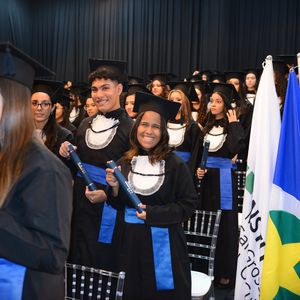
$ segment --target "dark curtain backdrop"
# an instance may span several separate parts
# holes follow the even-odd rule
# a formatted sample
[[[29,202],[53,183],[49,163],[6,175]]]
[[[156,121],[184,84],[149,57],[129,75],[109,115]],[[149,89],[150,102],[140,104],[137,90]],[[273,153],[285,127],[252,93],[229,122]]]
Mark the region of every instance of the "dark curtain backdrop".
[[[69,79],[79,81],[86,80],[88,73],[88,57],[96,57],[108,59],[128,60],[128,74],[145,77],[147,73],[159,71],[170,71],[182,78],[187,76],[197,69],[208,69],[229,70],[260,66],[267,54],[295,54],[300,51],[300,1],[296,0],[131,0],[9,0],[0,0],[0,40],[9,40],[32,55],[57,73],[57,80]]]

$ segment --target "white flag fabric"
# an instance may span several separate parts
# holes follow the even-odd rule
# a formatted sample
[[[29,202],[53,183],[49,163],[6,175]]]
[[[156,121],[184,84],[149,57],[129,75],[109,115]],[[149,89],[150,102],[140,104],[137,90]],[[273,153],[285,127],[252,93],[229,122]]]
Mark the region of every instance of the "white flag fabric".
[[[271,198],[272,185],[278,147],[281,123],[279,105],[279,100],[276,93],[273,74],[272,56],[266,58],[264,69],[261,78],[256,97],[253,115],[248,155],[246,181],[239,246],[239,251],[236,280],[235,295],[235,300],[249,299],[254,300],[258,300],[260,295],[260,286],[262,266],[264,258],[266,232],[269,208],[269,202]]]

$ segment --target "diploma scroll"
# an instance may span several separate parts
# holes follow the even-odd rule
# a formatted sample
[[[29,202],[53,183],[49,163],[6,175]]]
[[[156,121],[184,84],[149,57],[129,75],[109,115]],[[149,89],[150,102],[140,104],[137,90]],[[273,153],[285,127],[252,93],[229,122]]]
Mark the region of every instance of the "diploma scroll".
[[[208,152],[210,144],[210,141],[205,141],[203,149],[203,151],[200,163],[199,168],[203,170],[207,167],[206,166],[208,156]],[[201,179],[198,179],[197,189],[198,191],[198,196],[200,195]]]
[[[73,144],[68,144],[68,151],[71,159],[74,164],[77,168],[84,179],[88,188],[90,191],[94,191],[98,189],[97,188],[94,183],[89,176],[87,172],[83,166],[81,161],[79,157],[75,151],[72,145]]]
[[[137,211],[142,214],[143,210],[139,205],[141,204],[141,202],[137,196],[132,190],[129,184],[126,180],[122,173],[120,171],[116,164],[112,159],[111,161],[107,162],[107,166],[112,169],[114,170],[114,175],[117,179],[122,188],[126,193],[132,203]]]

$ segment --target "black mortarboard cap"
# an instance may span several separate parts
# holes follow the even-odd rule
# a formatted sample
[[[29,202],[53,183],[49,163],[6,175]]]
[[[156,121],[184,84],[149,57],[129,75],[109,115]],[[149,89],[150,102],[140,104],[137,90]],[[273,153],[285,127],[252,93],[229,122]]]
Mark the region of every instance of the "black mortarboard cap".
[[[210,81],[213,82],[215,80],[219,80],[221,84],[222,83],[225,83],[225,77],[223,73],[218,71],[212,71],[211,75],[210,76]]]
[[[239,94],[237,92],[234,86],[235,85],[230,84],[220,83],[214,83],[210,82],[209,85],[210,94],[216,93],[216,92],[221,94],[223,97],[225,105],[227,109],[231,109],[235,107],[237,102],[240,100]]]
[[[198,96],[195,90],[195,88],[192,82],[176,81],[172,82],[168,82],[168,86],[169,85],[171,90],[179,90],[183,92],[190,101],[190,102],[198,100]]]
[[[244,81],[245,73],[240,71],[227,71],[225,72],[224,73],[225,77],[226,81],[227,81],[233,78],[236,78],[243,82]]]
[[[128,75],[128,79],[127,83],[128,85],[137,84],[143,84],[144,82],[143,78],[142,78],[135,76]]]
[[[200,81],[196,81],[192,82],[194,86],[194,88],[196,88],[200,89],[203,95],[204,95],[208,93],[208,86],[209,82],[208,81],[198,80]]]
[[[120,83],[124,82],[127,80],[127,76],[126,71],[127,64],[125,61],[111,60],[106,60],[95,58],[89,58],[90,71],[91,73],[95,71],[101,73],[104,78],[115,80]]]
[[[70,93],[75,95],[78,96],[85,96],[85,93],[87,93],[87,91],[90,91],[89,85],[85,82],[76,82],[78,83],[73,83],[69,90]]]
[[[156,96],[152,94],[140,92],[137,92],[135,97],[135,101],[133,111],[138,113],[148,111],[153,111],[158,113],[159,114],[167,121],[171,119],[174,119],[181,105],[179,102],[175,102],[169,101],[164,98]]]
[[[69,110],[70,106],[70,100],[69,95],[65,92],[64,92],[60,94],[56,97],[57,99],[57,103],[59,103],[64,107],[68,108]]]
[[[177,75],[171,74],[173,73],[162,72],[160,73],[156,73],[148,74],[148,78],[149,77],[151,81],[158,80],[162,82],[163,84],[167,84],[167,82],[177,77],[175,76]]]
[[[128,88],[127,95],[132,95],[137,93],[135,92],[140,92],[149,93],[151,94],[150,90],[143,84],[131,84],[127,86]]]
[[[0,42],[0,77],[2,77],[10,79],[20,83],[26,86],[30,89],[32,88],[33,81],[35,77],[51,77],[56,74],[47,68],[31,57],[13,45],[9,42]]]
[[[192,76],[187,78],[188,81],[193,82],[197,81],[201,81],[202,79],[201,75],[198,73],[199,74],[192,75]]]
[[[207,81],[210,81],[210,77],[212,72],[209,70],[204,70],[199,72],[200,80],[203,80],[203,75],[206,75],[207,79]]]
[[[250,73],[255,75],[258,80],[261,75],[262,71],[262,69],[254,68],[246,68],[245,70],[244,68],[244,73],[246,78],[246,75],[250,74]]]
[[[52,102],[54,103],[57,101],[57,97],[62,93],[63,89],[63,82],[59,81],[49,80],[35,79],[34,82],[32,90],[32,94],[39,92],[42,92],[48,94]]]
[[[273,60],[273,70],[278,72],[282,74],[288,74],[289,72],[289,68],[288,68],[286,63],[282,60],[278,60],[277,59]]]

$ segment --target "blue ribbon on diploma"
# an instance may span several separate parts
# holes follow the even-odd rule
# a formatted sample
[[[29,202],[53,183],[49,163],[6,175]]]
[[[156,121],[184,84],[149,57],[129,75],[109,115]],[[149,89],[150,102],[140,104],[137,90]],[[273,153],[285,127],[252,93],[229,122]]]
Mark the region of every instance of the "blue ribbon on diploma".
[[[231,173],[232,163],[231,159],[227,158],[213,157],[208,157],[207,162],[207,167],[210,168],[218,168],[220,172],[220,195],[221,199],[220,203],[221,209],[226,210],[232,210],[232,180]]]
[[[0,258],[0,299],[11,300],[21,300],[22,298],[23,286],[26,268],[22,266],[2,258]]]
[[[112,169],[114,170],[114,175],[117,179],[119,183],[122,188],[126,193],[136,210],[140,213],[144,212],[140,206],[141,202],[137,196],[133,191],[129,184],[119,169],[116,164],[112,159],[111,161],[107,162],[107,166]]]
[[[77,168],[81,175],[84,179],[89,190],[92,191],[97,190],[96,186],[95,185],[90,178],[82,163],[74,149],[72,145],[73,144],[68,144],[68,151],[71,158],[73,162]]]
[[[169,228],[155,227],[151,226],[152,244],[154,264],[154,268],[156,281],[156,286],[157,290],[174,290],[174,283],[172,267],[171,255],[169,233]],[[125,222],[132,224],[144,224],[144,221],[138,218],[134,209],[126,207],[125,212]]]

